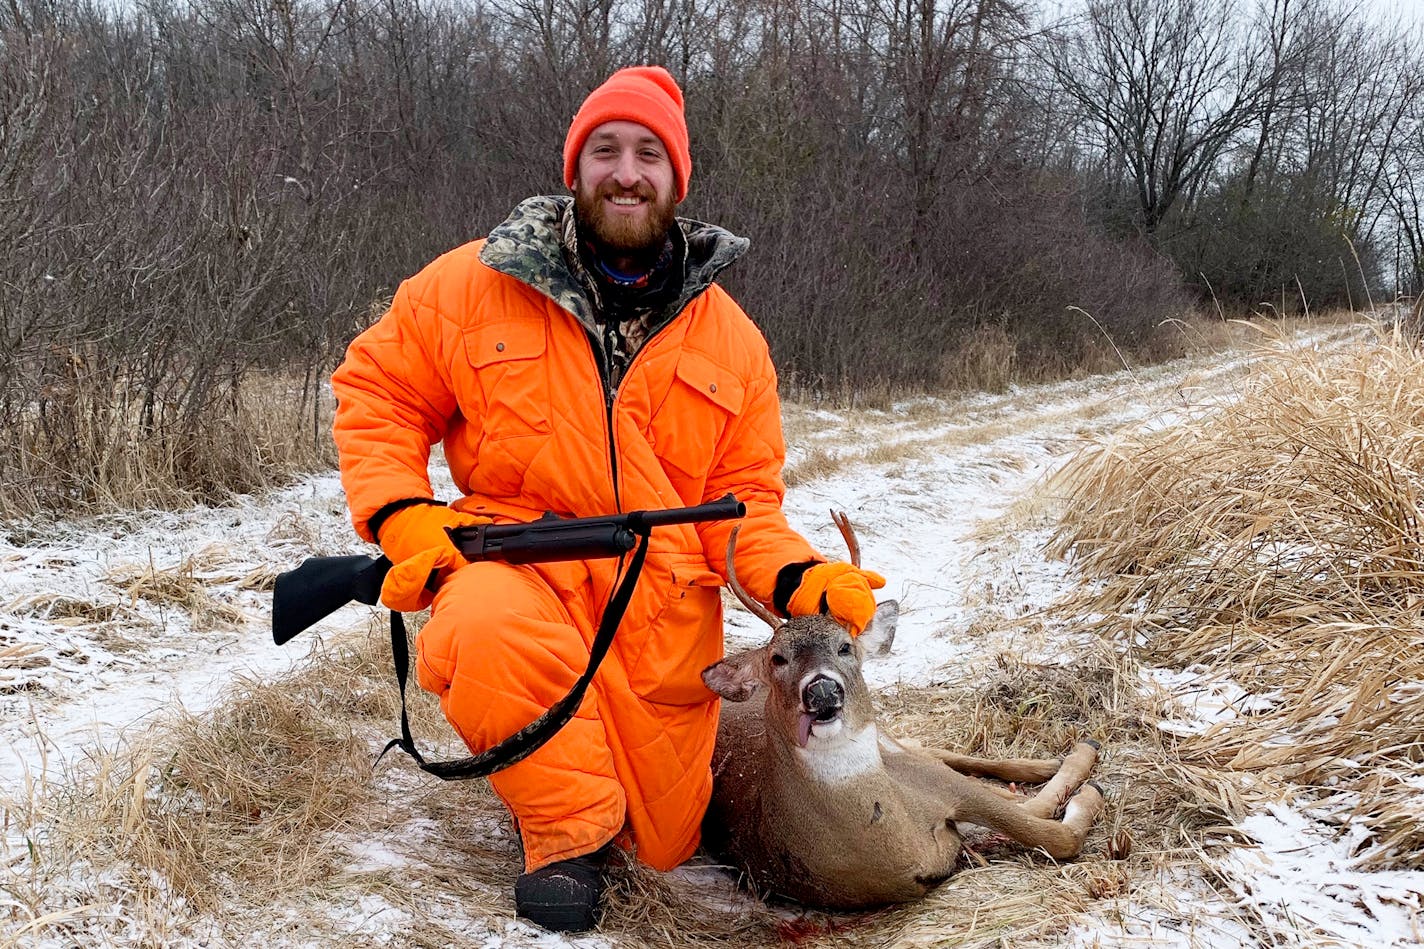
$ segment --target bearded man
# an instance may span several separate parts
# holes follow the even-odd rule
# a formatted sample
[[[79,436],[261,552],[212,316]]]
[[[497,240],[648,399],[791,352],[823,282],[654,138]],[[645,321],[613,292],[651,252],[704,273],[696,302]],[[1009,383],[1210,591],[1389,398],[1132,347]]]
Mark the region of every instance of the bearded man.
[[[525,565],[464,561],[448,539],[446,527],[533,520],[548,510],[569,517],[698,505],[733,492],[748,507],[735,551],[739,578],[750,593],[787,616],[827,610],[857,633],[869,620],[882,578],[844,563],[829,563],[789,526],[782,512],[784,451],[775,373],[761,332],[713,279],[745,251],[749,242],[718,227],[673,216],[687,192],[692,167],[680,88],[659,66],[618,71],[583,102],[563,142],[564,182],[574,195],[530,197],[489,236],[451,251],[402,284],[388,313],[353,342],[333,379],[341,473],[355,529],[394,562],[382,598],[394,610],[433,609],[417,640],[418,682],[439,697],[445,716],[473,753],[489,748],[549,710],[588,666],[591,641],[621,570],[616,559]],[[723,655],[721,602],[730,522],[713,522],[654,530],[643,573],[610,651],[575,717],[535,753],[489,778],[517,823],[526,862],[514,890],[516,913],[549,930],[583,931],[596,925],[609,849],[620,845],[654,868],[669,869],[693,854],[709,796],[718,704],[699,674]],[[447,507],[434,499],[428,475],[429,449],[439,441],[461,496]]]

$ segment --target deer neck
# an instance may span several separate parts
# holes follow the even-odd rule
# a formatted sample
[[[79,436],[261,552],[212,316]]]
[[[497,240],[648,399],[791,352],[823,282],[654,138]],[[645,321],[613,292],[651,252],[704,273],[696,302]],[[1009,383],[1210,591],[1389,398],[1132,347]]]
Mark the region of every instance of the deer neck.
[[[784,766],[792,769],[798,781],[810,781],[820,785],[831,786],[862,780],[868,775],[883,770],[878,729],[872,719],[855,730],[845,723],[832,734],[822,735],[812,734],[803,748],[793,741],[778,742],[779,758],[783,759]]]

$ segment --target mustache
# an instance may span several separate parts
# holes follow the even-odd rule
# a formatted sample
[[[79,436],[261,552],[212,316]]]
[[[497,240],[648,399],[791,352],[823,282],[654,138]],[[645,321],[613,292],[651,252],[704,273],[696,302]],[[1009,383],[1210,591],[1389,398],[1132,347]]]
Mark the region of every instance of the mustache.
[[[630,188],[626,188],[614,183],[606,183],[599,186],[596,194],[600,197],[623,197],[634,196],[645,200],[652,201],[656,199],[656,192],[651,186],[645,183],[640,183]]]

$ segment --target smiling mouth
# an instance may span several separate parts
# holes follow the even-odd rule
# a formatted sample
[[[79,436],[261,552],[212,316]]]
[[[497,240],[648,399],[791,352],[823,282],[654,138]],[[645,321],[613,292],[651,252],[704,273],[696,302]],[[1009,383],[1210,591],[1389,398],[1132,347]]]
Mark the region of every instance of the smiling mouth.
[[[644,203],[643,198],[636,196],[611,196],[607,199],[614,205],[620,207],[635,207]]]

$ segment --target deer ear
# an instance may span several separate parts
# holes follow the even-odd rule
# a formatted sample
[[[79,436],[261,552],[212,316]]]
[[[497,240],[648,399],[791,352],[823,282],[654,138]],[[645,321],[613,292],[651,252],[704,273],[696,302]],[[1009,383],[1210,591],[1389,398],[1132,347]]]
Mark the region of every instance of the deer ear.
[[[898,600],[887,600],[878,604],[876,611],[870,623],[857,639],[865,655],[884,656],[889,655],[897,629],[899,612]]]
[[[764,648],[746,650],[729,657],[705,669],[701,675],[706,686],[727,701],[746,702],[756,693],[761,684],[759,673]]]

